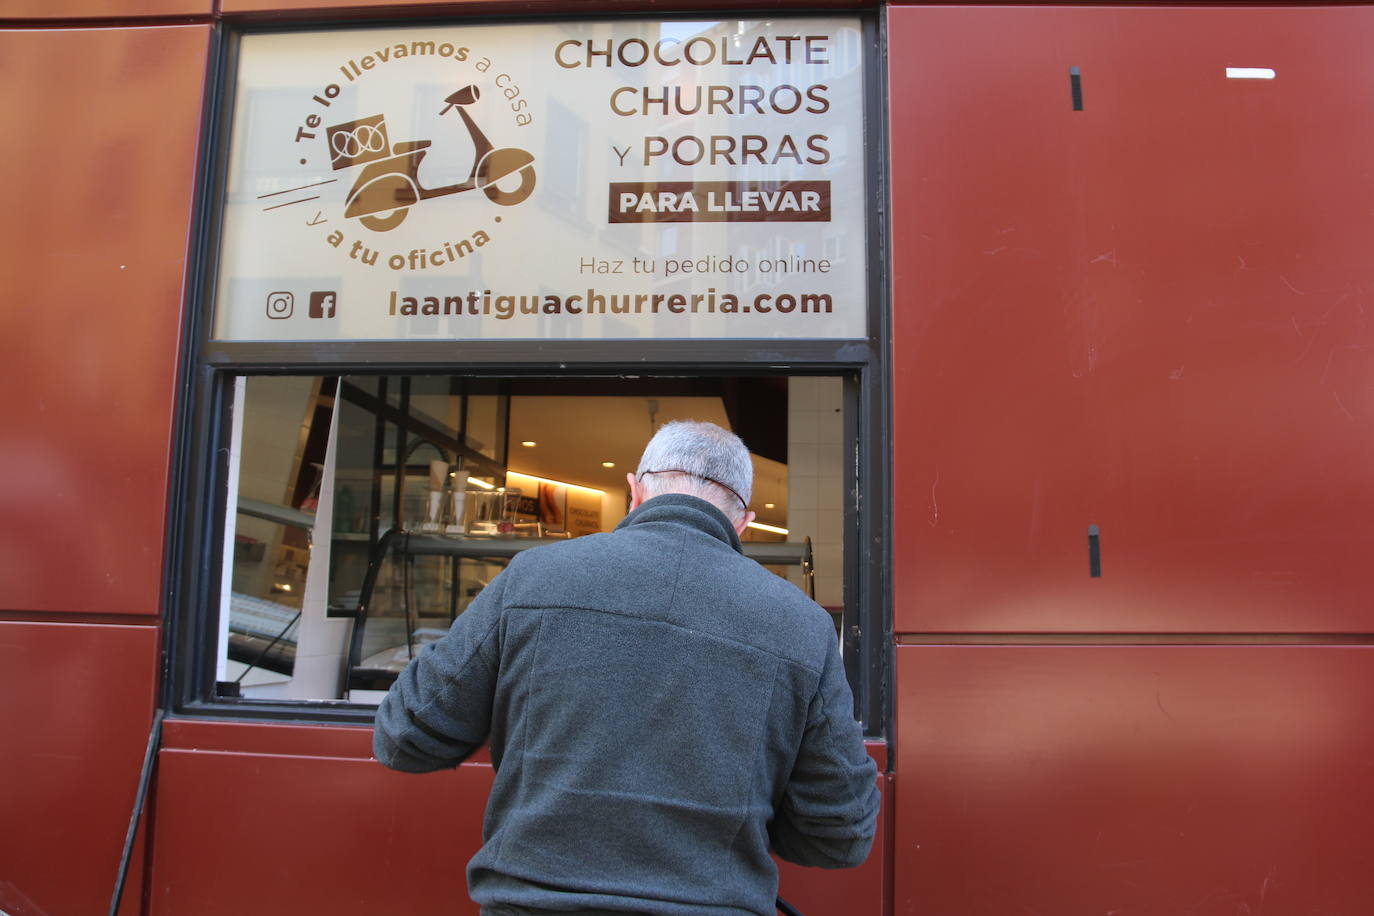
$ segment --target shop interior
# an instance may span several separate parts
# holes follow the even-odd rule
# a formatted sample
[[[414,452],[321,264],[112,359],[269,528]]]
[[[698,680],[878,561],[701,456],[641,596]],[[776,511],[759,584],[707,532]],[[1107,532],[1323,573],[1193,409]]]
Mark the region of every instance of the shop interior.
[[[234,383],[225,539],[220,598],[216,690],[219,697],[377,702],[411,658],[445,631],[516,553],[529,547],[612,530],[626,514],[629,498],[625,474],[634,471],[645,443],[660,425],[678,419],[706,420],[734,430],[751,449],[756,476],[750,506],[758,516],[742,537],[745,553],[808,593],[840,622],[844,600],[844,509],[848,490],[842,450],[843,379],[837,376],[572,379],[498,379],[436,376],[240,377]]]

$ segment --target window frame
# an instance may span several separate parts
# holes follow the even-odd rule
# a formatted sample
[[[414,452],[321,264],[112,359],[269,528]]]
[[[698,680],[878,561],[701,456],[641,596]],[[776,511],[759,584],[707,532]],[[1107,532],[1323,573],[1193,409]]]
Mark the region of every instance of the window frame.
[[[265,32],[335,30],[435,24],[435,19],[392,19],[347,23],[315,23],[216,30],[211,57],[197,215],[187,289],[182,385],[173,453],[173,484],[169,508],[167,565],[166,668],[161,702],[173,715],[364,726],[374,719],[374,707],[346,701],[220,698],[213,695],[225,518],[233,381],[239,375],[461,375],[473,378],[699,376],[843,376],[843,408],[843,465],[847,491],[844,510],[844,666],[855,696],[855,711],[868,738],[891,737],[890,456],[886,208],[870,207],[865,223],[869,337],[865,339],[670,339],[300,342],[232,342],[213,340],[213,305],[229,153],[228,138],[238,44],[243,35]],[[869,200],[882,200],[887,192],[880,151],[886,139],[878,21],[872,13],[845,10],[835,13],[860,19],[864,52],[865,193]],[[613,16],[545,16],[551,22],[602,21]],[[701,13],[638,18],[701,19]],[[482,23],[527,21],[481,18]],[[744,12],[731,11],[728,18],[748,18]]]

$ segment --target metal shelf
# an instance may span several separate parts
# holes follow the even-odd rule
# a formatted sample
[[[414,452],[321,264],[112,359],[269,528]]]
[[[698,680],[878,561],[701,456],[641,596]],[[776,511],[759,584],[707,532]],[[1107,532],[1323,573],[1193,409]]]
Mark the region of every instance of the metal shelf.
[[[314,515],[286,506],[243,497],[238,500],[237,511],[242,514],[288,526],[310,531],[314,529],[316,519]]]

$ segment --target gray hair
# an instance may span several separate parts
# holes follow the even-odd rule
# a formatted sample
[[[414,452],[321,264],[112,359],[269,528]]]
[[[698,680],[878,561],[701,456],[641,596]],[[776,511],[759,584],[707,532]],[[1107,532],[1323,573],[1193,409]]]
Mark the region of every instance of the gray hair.
[[[712,423],[695,421],[674,421],[665,424],[657,431],[645,448],[636,473],[648,498],[670,492],[684,493],[702,498],[719,508],[732,520],[742,519],[752,490],[753,466],[748,448],[735,434]],[[680,473],[661,473],[672,470]]]

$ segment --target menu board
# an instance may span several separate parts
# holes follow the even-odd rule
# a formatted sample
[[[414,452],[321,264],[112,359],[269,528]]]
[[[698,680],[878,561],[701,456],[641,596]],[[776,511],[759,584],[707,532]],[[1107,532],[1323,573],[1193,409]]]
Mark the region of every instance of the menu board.
[[[245,35],[239,50],[215,297],[214,336],[226,341],[763,338],[862,338],[867,336],[863,33],[856,18],[827,17],[688,22],[633,21],[405,27]]]

